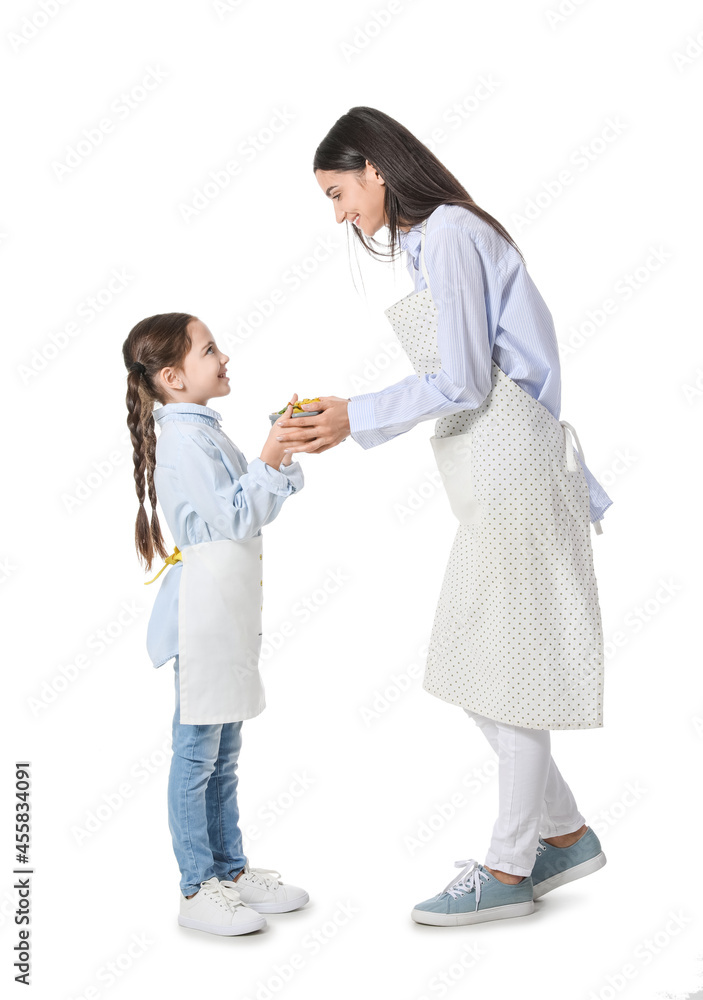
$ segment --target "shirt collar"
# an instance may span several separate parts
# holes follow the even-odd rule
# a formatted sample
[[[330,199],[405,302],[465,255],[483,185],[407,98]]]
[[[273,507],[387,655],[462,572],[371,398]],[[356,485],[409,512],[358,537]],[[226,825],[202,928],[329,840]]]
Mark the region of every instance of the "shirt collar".
[[[417,223],[406,233],[399,229],[399,241],[401,248],[409,253],[416,268],[419,257],[419,252],[422,234],[422,223]]]
[[[210,407],[200,404],[189,402],[178,402],[165,404],[154,408],[153,413],[154,420],[159,423],[171,419],[176,419],[181,415],[192,415],[191,419],[197,422],[204,422],[217,427],[222,418],[220,413]]]

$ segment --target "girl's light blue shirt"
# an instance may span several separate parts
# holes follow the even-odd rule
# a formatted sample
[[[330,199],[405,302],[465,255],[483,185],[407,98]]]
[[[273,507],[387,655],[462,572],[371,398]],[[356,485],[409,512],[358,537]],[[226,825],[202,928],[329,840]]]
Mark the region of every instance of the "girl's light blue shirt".
[[[156,445],[154,481],[158,499],[175,544],[181,551],[189,545],[207,541],[248,538],[260,534],[262,526],[274,520],[287,497],[304,487],[303,467],[296,460],[276,470],[257,457],[248,462],[240,450],[221,429],[221,415],[212,408],[196,403],[170,403],[153,409],[154,420],[160,427]],[[147,628],[147,650],[155,668],[178,654],[178,596],[182,561],[164,569]]]
[[[432,298],[437,310],[437,339],[442,368],[437,374],[411,375],[379,391],[352,396],[347,407],[351,436],[365,449],[379,445],[414,427],[418,422],[480,406],[491,388],[491,361],[559,419],[561,400],[561,377],[558,345],[552,317],[517,251],[492,226],[462,206],[441,204],[427,218],[424,251]],[[406,264],[417,292],[427,287],[419,261],[421,223],[399,236],[401,246],[407,255]],[[583,467],[590,493],[590,521],[598,521],[613,502],[586,466],[581,455],[574,448]]]

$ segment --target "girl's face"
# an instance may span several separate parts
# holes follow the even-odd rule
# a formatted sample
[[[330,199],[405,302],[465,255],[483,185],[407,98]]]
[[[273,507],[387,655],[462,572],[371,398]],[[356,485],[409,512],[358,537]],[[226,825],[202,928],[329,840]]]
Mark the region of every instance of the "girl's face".
[[[229,379],[225,374],[225,366],[230,358],[219,350],[207,326],[198,319],[190,320],[187,329],[192,341],[192,345],[184,360],[182,369],[167,367],[160,372],[161,382],[169,402],[186,402],[207,405],[208,399],[229,394],[230,390]]]
[[[316,170],[315,175],[322,190],[334,203],[335,216],[338,223],[348,221],[358,226],[370,238],[387,223],[384,210],[385,181],[367,159],[364,173],[359,174],[353,171],[332,171]]]

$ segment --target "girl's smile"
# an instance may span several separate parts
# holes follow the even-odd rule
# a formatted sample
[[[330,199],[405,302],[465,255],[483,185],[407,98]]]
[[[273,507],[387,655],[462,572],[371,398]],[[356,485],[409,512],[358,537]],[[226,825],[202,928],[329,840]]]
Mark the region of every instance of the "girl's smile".
[[[219,350],[207,326],[198,319],[194,319],[189,322],[187,330],[192,342],[191,347],[184,360],[182,370],[171,368],[164,368],[160,374],[170,402],[187,402],[207,405],[209,398],[227,395],[230,391],[230,380],[225,367],[230,358]]]

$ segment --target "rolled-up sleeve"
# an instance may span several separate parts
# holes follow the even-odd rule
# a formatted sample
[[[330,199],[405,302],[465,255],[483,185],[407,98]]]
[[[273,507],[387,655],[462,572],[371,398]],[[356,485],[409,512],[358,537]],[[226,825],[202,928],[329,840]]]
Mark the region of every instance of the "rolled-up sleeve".
[[[385,442],[410,429],[420,421],[480,406],[491,388],[491,345],[488,326],[486,273],[479,247],[468,230],[457,226],[441,226],[425,236],[424,245],[425,261],[430,281],[432,298],[437,310],[437,344],[442,367],[438,372],[411,376],[379,391],[350,397],[348,407],[351,436],[365,449]]]
[[[302,469],[297,461],[292,462],[285,473],[268,465],[257,457],[247,464],[247,472],[233,479],[223,460],[222,452],[203,432],[180,435],[178,460],[176,466],[179,483],[179,494],[190,509],[179,513],[185,514],[185,529],[190,544],[212,539],[212,529],[219,535],[237,540],[255,536],[263,526],[275,519],[287,497],[301,489],[304,484]]]

